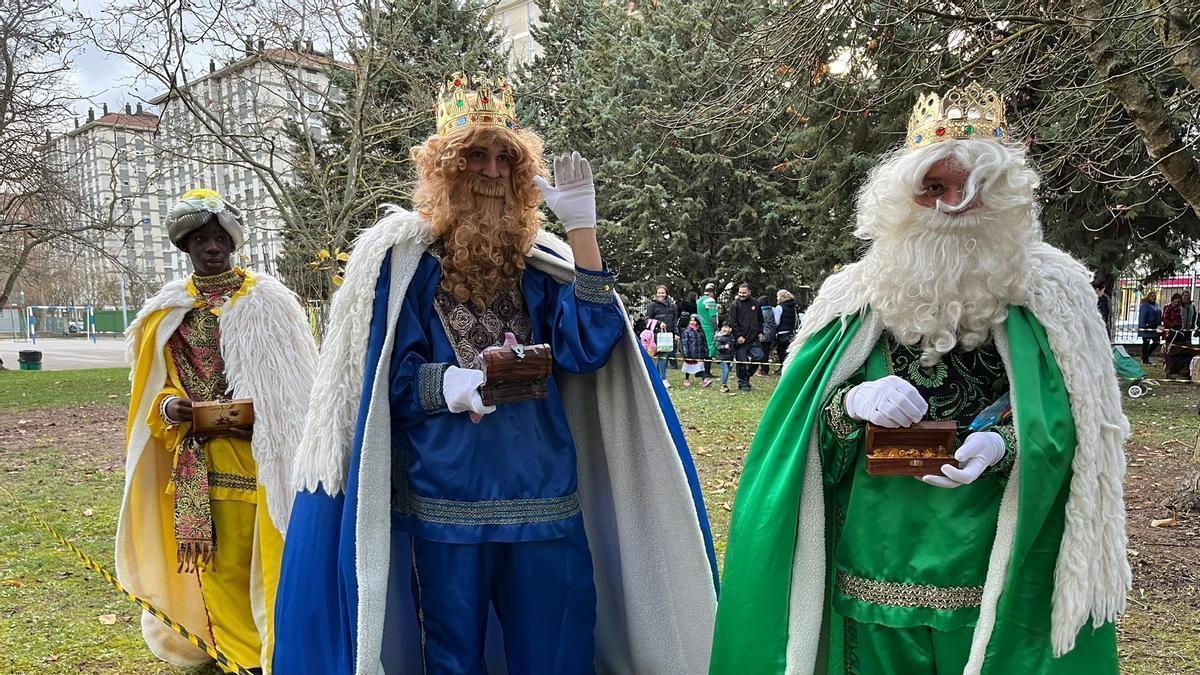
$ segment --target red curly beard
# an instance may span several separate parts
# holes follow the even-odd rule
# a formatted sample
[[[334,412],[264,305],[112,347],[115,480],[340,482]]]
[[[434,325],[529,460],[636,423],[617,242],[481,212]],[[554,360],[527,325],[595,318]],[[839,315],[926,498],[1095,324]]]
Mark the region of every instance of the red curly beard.
[[[471,301],[482,308],[501,290],[511,288],[519,280],[543,217],[539,208],[543,196],[532,180],[547,173],[542,156],[543,145],[540,138],[530,131],[488,127],[469,127],[443,137],[435,135],[411,151],[419,176],[413,200],[419,211],[431,224],[433,236],[444,248],[442,288],[461,302]],[[499,144],[509,155],[509,177],[490,179],[468,171],[466,156],[473,146]]]
[[[471,301],[479,307],[485,306],[498,292],[509,289],[518,282],[525,267],[525,260],[538,229],[539,220],[535,217],[520,218],[512,207],[514,200],[511,181],[506,178],[490,179],[464,170],[449,186],[451,198],[448,202],[449,213],[443,218],[435,217],[433,234],[441,241],[444,250],[442,260],[443,272],[442,287],[461,302]]]

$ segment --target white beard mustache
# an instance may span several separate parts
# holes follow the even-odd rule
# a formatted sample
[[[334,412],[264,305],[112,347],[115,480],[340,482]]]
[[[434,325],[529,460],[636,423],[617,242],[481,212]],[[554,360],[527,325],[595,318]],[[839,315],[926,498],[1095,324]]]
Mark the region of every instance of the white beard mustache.
[[[985,343],[993,328],[1006,318],[1009,304],[1024,304],[1028,238],[1020,234],[1036,230],[1033,223],[1013,223],[1014,211],[995,213],[980,207],[956,215],[932,209],[915,209],[908,222],[876,240],[863,260],[872,272],[866,300],[902,345],[922,344],[922,365],[932,366],[957,346],[970,351]]]

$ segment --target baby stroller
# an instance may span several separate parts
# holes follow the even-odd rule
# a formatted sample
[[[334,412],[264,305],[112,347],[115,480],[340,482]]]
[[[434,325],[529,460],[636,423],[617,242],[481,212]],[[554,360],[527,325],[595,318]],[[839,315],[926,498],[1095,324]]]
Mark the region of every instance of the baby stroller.
[[[1147,378],[1146,373],[1138,362],[1128,354],[1125,347],[1118,345],[1113,347],[1113,357],[1116,373],[1119,381],[1123,387],[1128,387],[1126,391],[1130,398],[1138,398],[1150,391],[1153,386],[1157,386],[1157,382]]]

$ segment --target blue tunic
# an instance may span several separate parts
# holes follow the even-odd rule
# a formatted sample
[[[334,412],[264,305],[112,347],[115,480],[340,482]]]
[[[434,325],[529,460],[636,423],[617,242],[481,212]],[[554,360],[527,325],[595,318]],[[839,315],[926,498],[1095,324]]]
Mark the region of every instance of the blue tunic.
[[[576,451],[553,373],[548,382],[549,398],[501,405],[475,425],[466,413],[449,414],[439,388],[445,365],[472,367],[472,363],[461,363],[435,302],[443,271],[439,260],[428,252],[423,255],[408,288],[397,323],[390,370],[393,453],[393,525],[419,538],[446,543],[517,542],[538,541],[568,536],[583,527],[577,496]],[[591,373],[604,366],[627,327],[611,289],[602,303],[594,289],[612,286],[612,274],[578,269],[576,283],[560,284],[539,269],[526,268],[521,283],[532,344],[551,344],[555,372]]]

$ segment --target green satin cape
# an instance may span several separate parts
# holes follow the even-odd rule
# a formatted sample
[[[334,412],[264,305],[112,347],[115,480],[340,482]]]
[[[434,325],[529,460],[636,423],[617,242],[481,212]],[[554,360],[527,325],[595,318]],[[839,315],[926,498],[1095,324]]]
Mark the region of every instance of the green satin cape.
[[[835,320],[810,337],[795,355],[767,407],[752,444],[735,501],[718,608],[710,673],[716,675],[784,673],[786,665],[790,587],[800,499],[810,439],[821,411],[822,395],[835,367],[861,327],[865,311],[841,321]],[[1076,438],[1066,388],[1042,327],[1030,310],[1013,306],[1006,321],[1019,449],[1019,504],[1014,541],[1004,589],[999,599],[996,623],[986,653],[984,673],[1117,673],[1115,627],[1110,623],[1095,629],[1089,624],[1081,629],[1073,652],[1053,660],[1049,638],[1054,569],[1063,529]],[[827,579],[822,657],[816,671],[842,671],[841,621],[831,614]],[[828,555],[825,569],[811,572],[829,575]],[[832,518],[826,517],[827,541]]]

